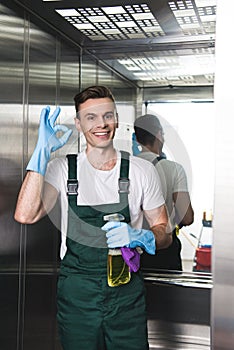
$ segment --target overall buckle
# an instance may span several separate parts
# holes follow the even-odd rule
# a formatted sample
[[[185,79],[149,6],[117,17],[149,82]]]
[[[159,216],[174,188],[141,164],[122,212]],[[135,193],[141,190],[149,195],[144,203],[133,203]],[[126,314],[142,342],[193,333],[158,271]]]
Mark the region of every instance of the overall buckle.
[[[118,182],[119,184],[119,191],[117,192],[122,193],[129,193],[129,187],[130,183],[128,178],[119,178]]]
[[[78,193],[78,180],[76,179],[71,179],[67,180],[67,195],[76,195],[77,197]]]

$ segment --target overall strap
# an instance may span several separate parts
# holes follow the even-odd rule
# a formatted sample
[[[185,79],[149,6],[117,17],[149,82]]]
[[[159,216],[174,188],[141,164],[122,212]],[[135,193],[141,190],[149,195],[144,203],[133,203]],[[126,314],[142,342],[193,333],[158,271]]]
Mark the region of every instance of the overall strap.
[[[163,156],[157,156],[152,162],[153,165],[155,165],[161,160],[166,158]]]
[[[125,218],[125,222],[130,222],[130,215],[128,198],[130,181],[129,180],[129,153],[124,151],[121,151],[121,164],[120,168],[119,187],[119,198],[122,208],[124,208],[122,212]]]
[[[67,155],[68,163],[68,171],[67,190],[67,194],[73,196],[73,195],[77,196],[78,194],[78,190],[77,169],[77,155],[75,154],[69,154]],[[128,180],[129,172],[129,153],[124,151],[121,151],[121,164],[120,168],[119,187],[119,193],[129,193],[129,178]]]
[[[79,187],[78,181],[77,178],[77,154],[69,154],[66,156],[68,160],[68,172],[67,189],[67,193],[70,205],[71,204],[77,204],[78,187]],[[120,200],[120,202],[128,204],[129,184],[129,153],[124,151],[120,151],[121,153],[121,157],[120,176],[118,181],[119,185],[119,191],[118,189]]]
[[[121,164],[120,168],[119,187],[119,193],[120,195],[125,193],[128,194],[129,192],[129,153],[124,151],[120,151],[121,153]]]
[[[66,156],[68,160],[68,172],[67,189],[67,193],[70,205],[71,204],[75,204],[76,206],[77,201],[78,189],[77,170],[77,154],[69,154]]]

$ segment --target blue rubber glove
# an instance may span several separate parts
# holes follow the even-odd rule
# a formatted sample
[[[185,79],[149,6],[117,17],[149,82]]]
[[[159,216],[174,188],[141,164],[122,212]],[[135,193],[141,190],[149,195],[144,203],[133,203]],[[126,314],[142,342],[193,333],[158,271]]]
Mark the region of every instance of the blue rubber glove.
[[[137,156],[140,152],[139,146],[140,146],[136,139],[136,136],[134,132],[132,135],[132,152],[134,156]]]
[[[26,170],[31,170],[39,173],[44,176],[46,171],[47,165],[50,158],[51,153],[62,147],[68,140],[73,130],[67,128],[65,125],[54,125],[57,118],[60,112],[60,107],[57,107],[54,112],[50,117],[50,107],[48,106],[42,109],[40,118],[40,122],[38,135],[38,139],[36,147],[28,164]],[[57,137],[56,132],[63,131],[63,135],[59,138]]]
[[[156,248],[155,238],[153,232],[149,230],[141,229],[135,229],[126,223],[122,222],[112,221],[108,221],[101,229],[107,231],[106,235],[107,239],[107,244],[109,248],[126,247],[133,248],[140,247],[144,249],[148,254],[154,255]]]

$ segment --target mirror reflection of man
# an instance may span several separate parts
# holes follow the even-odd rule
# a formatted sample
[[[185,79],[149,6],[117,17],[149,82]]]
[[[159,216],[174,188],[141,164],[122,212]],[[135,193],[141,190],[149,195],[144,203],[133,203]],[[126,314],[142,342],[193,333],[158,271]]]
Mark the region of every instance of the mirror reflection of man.
[[[159,250],[155,256],[147,256],[144,254],[142,258],[142,267],[150,268],[174,270],[182,270],[181,251],[181,243],[178,237],[178,228],[192,224],[194,219],[194,215],[187,184],[187,177],[184,169],[181,164],[166,159],[162,151],[164,143],[164,132],[158,117],[152,114],[147,114],[135,119],[134,128],[136,140],[141,146],[143,150],[136,155],[153,163],[157,170],[161,181],[163,194],[173,229],[173,241],[169,248]]]

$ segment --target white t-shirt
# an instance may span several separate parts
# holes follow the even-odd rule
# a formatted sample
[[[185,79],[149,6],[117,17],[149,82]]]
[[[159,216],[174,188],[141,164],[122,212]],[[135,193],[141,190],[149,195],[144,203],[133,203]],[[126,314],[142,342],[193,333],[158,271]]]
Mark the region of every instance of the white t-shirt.
[[[129,199],[129,206],[131,221],[131,225],[136,228],[141,228],[143,220],[143,210],[150,210],[159,207],[165,203],[162,193],[159,176],[154,166],[149,162],[134,156],[130,156],[129,176],[130,184],[128,199]],[[115,167],[109,171],[95,169],[89,162],[84,151],[78,154],[77,169],[77,175],[79,186],[77,200],[77,205],[98,205],[102,204],[115,203],[119,202],[118,183],[120,172],[120,165],[121,155],[119,151],[117,152],[118,158]],[[45,181],[51,184],[58,191],[61,209],[61,228],[62,238],[60,255],[62,259],[66,251],[66,240],[68,213],[67,183],[68,173],[68,166],[66,158],[55,158],[49,162],[45,177]]]
[[[176,162],[165,159],[163,159],[155,164],[155,166],[159,175],[162,187],[162,191],[165,201],[168,212],[170,218],[172,223],[174,223],[174,216],[175,216],[173,199],[172,194],[178,192],[188,192],[187,177],[184,169],[182,165]],[[139,158],[147,160],[151,162],[151,164],[157,155],[152,152],[141,152],[138,156]]]

